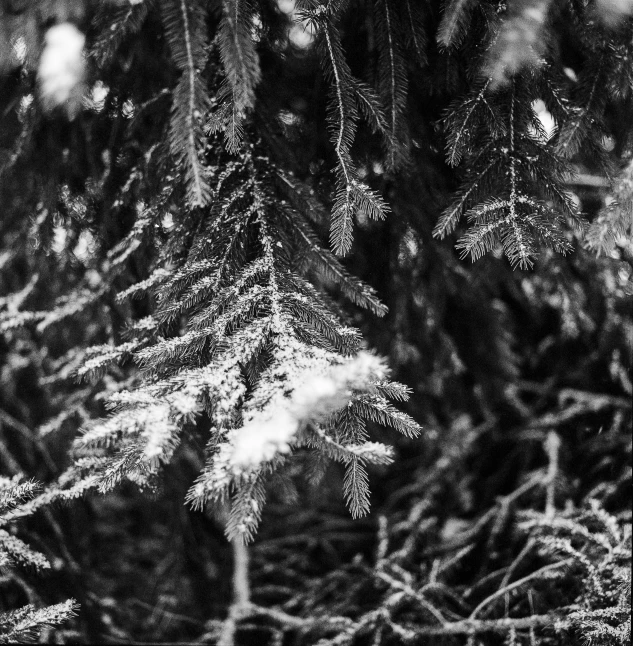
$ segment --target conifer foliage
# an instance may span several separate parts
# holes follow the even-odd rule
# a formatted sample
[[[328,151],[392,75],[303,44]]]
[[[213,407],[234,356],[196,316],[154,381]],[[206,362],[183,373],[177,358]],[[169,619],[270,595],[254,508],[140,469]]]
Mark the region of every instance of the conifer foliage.
[[[204,14],[199,2],[162,2],[161,7],[167,42],[169,43],[172,61],[181,75],[173,92],[173,102],[169,136],[171,152],[175,159],[181,163],[184,172],[190,206],[203,206],[208,203],[210,197],[208,184],[200,158],[200,152],[203,145],[203,115],[208,114],[210,101],[200,76],[200,70],[204,67],[206,55],[206,41],[203,26]]]
[[[562,254],[572,249],[562,227],[566,217],[570,220],[576,218],[575,207],[562,187],[567,165],[547,145],[547,137],[531,106],[537,97],[527,84],[515,79],[506,93],[497,92],[493,98],[487,99],[485,95],[491,83],[489,79],[473,90],[471,96],[457,105],[450,113],[447,124],[448,138],[447,161],[452,164],[460,163],[463,150],[471,151],[467,178],[454,203],[444,212],[435,229],[436,235],[443,236],[453,231],[463,211],[471,226],[457,244],[463,257],[470,256],[474,261],[492,250],[500,241],[511,264],[526,269],[532,266],[539,242]],[[477,121],[494,118],[494,130],[481,133],[481,140],[477,136]]]
[[[5,529],[10,519],[10,512],[37,492],[38,486],[32,481],[19,482],[16,478],[1,478],[0,483],[0,572],[4,573],[11,567],[29,567],[39,570],[50,568],[48,560],[41,554],[33,550],[19,538]],[[43,628],[63,624],[75,614],[77,606],[73,599],[53,605],[37,608],[30,604],[14,610],[0,613],[0,643],[7,644],[27,641],[38,637]]]
[[[359,302],[381,308],[369,288],[349,280],[330,252],[317,248],[307,220],[276,193],[275,180],[279,169],[253,145],[236,160],[218,164],[213,188],[214,206],[209,213],[195,212],[172,231],[164,247],[172,252],[185,248],[186,254],[168,274],[161,266],[149,279],[124,291],[119,298],[152,291],[157,303],[156,312],[131,331],[135,340],[124,349],[134,354],[146,377],[140,387],[111,396],[114,416],[91,427],[76,443],[80,455],[96,447],[112,447],[115,455],[98,464],[98,487],[105,492],[125,477],[148,479],[160,464],[169,461],[179,443],[184,427],[205,412],[211,425],[207,449],[208,463],[187,497],[190,503],[201,509],[235,491],[227,535],[252,538],[264,504],[264,477],[281,466],[292,447],[305,445],[347,464],[345,494],[355,517],[369,510],[367,479],[363,464],[390,462],[388,447],[367,441],[365,420],[379,421],[411,437],[419,435],[418,424],[389,404],[387,398],[408,399],[409,390],[386,380],[386,370],[381,361],[364,351],[359,354],[359,334],[343,324],[304,275],[325,268]],[[112,347],[93,353],[80,371],[98,373],[118,354]],[[184,333],[173,336],[174,323],[187,317]]]
[[[576,638],[621,646],[631,639],[624,608],[630,594],[630,516],[621,502],[631,474],[625,453],[632,392],[629,355],[633,198],[633,6],[630,0],[177,0],[0,0],[0,359],[0,466],[10,477],[0,479],[0,567],[46,569],[49,561],[16,536],[15,523],[21,521],[58,560],[59,577],[96,619],[81,631],[122,641],[181,639],[168,625],[188,625],[198,642],[234,646],[251,630],[257,643],[299,643],[340,646],[436,643],[563,645]],[[72,619],[75,602],[39,608],[31,605],[0,613],[0,642],[27,638]],[[126,594],[89,552],[100,541],[115,548],[122,570],[149,584],[135,607],[155,606],[142,627],[124,628]],[[201,552],[214,542],[215,522],[233,549],[232,605],[204,595],[225,594],[222,558]],[[178,511],[129,531],[110,508],[144,510],[177,499]],[[148,570],[163,573],[174,589],[149,579]],[[86,522],[75,527],[65,515],[70,507]],[[174,553],[157,559],[156,545],[169,545]],[[336,518],[339,497],[352,517]],[[21,472],[48,483],[40,490]],[[44,516],[58,543],[41,530]],[[321,496],[310,511],[300,504]]]

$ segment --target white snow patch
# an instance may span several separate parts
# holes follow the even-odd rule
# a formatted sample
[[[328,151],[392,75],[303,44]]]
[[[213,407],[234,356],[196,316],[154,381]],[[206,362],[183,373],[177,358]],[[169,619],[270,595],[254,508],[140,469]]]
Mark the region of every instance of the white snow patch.
[[[309,422],[318,423],[347,404],[355,391],[367,390],[371,383],[385,379],[387,370],[381,360],[368,352],[361,352],[356,356],[337,365],[332,365],[324,370],[307,370],[297,377],[298,384],[288,397],[252,417],[242,428],[232,432],[234,449],[230,461],[233,471],[238,474],[273,459],[276,454],[289,452],[300,427]]]
[[[296,4],[295,0],[277,0],[277,5],[280,12],[284,14],[289,15],[294,13]]]
[[[44,38],[45,45],[41,55],[38,70],[39,89],[44,107],[49,110],[66,103],[68,113],[71,118],[75,116],[80,106],[81,87],[85,72],[85,60],[83,54],[85,35],[70,23],[63,23],[50,27],[47,31]]]
[[[532,108],[536,114],[545,132],[547,142],[552,136],[556,128],[556,123],[552,115],[548,110],[543,100],[539,99],[532,102]]]
[[[24,37],[20,36],[15,41],[13,44],[13,49],[16,57],[22,66],[25,64],[27,57],[27,46],[26,41]]]

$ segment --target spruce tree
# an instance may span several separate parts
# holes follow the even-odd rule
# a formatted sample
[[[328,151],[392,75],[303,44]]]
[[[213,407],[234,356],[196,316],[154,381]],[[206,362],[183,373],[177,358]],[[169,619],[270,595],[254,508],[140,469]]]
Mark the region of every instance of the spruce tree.
[[[471,643],[567,643],[577,635],[622,645],[631,635],[622,611],[630,590],[630,519],[622,510],[627,425],[630,421],[630,315],[624,304],[631,293],[633,6],[624,0],[511,0],[507,2],[456,0],[115,0],[104,2],[3,2],[0,9],[0,190],[3,199],[0,322],[7,368],[2,383],[4,469],[26,471],[50,483],[42,492],[12,509],[10,519],[73,514],[59,502],[106,493],[130,501],[130,483],[153,501],[178,484],[180,501],[223,528],[234,550],[233,602],[224,621],[212,616],[196,637],[230,646],[255,626],[257,638],[281,642],[289,632],[310,644],[415,643],[419,638],[466,639]],[[265,542],[249,556],[268,499],[295,500],[337,482],[354,520],[370,512],[370,473],[384,486],[375,560],[336,566],[328,575],[288,555],[276,576],[279,595],[306,581],[285,603],[252,601],[250,583],[258,570],[271,572]],[[609,425],[610,444],[597,439],[586,449],[610,469],[609,475],[574,474],[573,460],[561,467],[559,455],[574,451],[582,428]],[[495,453],[509,449],[515,474],[497,470]],[[58,539],[80,548],[79,534],[62,523]],[[331,582],[352,585],[347,601],[328,589]],[[307,533],[300,517],[286,520],[289,532]]]

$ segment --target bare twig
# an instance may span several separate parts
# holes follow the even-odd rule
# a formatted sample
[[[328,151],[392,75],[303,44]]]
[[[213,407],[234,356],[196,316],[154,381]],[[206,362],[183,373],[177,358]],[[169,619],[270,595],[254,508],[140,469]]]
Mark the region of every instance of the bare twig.
[[[381,580],[389,585],[392,589],[397,590],[405,594],[407,598],[412,600],[429,613],[440,623],[447,623],[441,612],[435,606],[425,599],[409,585],[399,581],[384,572],[375,572],[374,575]]]
[[[544,480],[542,471],[538,471],[532,475],[532,477],[508,495],[498,498],[496,506],[490,509],[478,519],[470,528],[456,536],[452,542],[427,551],[423,555],[424,558],[428,558],[440,553],[446,553],[460,548],[469,544],[488,523],[489,521],[497,516],[499,512],[499,506],[503,509],[507,509],[511,503],[532,489],[543,485]]]
[[[376,557],[376,567],[379,568],[386,557],[389,545],[389,537],[387,519],[383,514],[378,517],[378,543]]]
[[[469,617],[469,620],[474,619],[481,610],[498,598],[504,595],[514,589],[523,585],[533,579],[537,578],[545,573],[571,564],[573,559],[569,558],[569,559],[544,566],[538,570],[506,586],[501,588],[481,602],[473,611]]]
[[[387,629],[399,637],[403,644],[423,644],[426,637],[437,636],[471,635],[486,633],[506,634],[511,630],[533,630],[537,628],[550,627],[558,631],[570,628],[572,623],[562,614],[532,615],[527,617],[480,620],[472,618],[426,626],[417,626],[413,629],[399,624],[392,619],[393,611],[408,597],[404,591],[390,596],[386,603],[379,609],[368,612],[355,621],[341,616],[295,617],[275,608],[266,608],[250,603],[246,609],[248,619],[259,615],[265,617],[280,625],[281,630],[298,630],[304,633],[318,627],[329,631],[334,630],[342,631],[330,639],[322,640],[320,644],[331,646],[349,642],[351,638],[368,630]]]
[[[465,635],[487,633],[498,633],[505,634],[513,628],[517,630],[523,630],[540,627],[550,626],[557,630],[563,630],[571,626],[571,622],[559,615],[550,614],[546,615],[534,615],[522,618],[507,618],[488,620],[479,620],[467,619],[448,623],[441,626],[424,626],[416,629],[416,637],[421,638],[432,636]]]
[[[233,601],[229,609],[228,617],[224,623],[220,637],[218,641],[218,646],[234,646],[237,627],[240,621],[252,615],[250,603],[249,569],[249,555],[247,546],[241,541],[233,539],[231,543],[233,555]]]
[[[553,518],[555,514],[555,489],[559,466],[559,455],[561,443],[559,435],[552,429],[547,435],[545,440],[544,445],[548,458],[548,468],[546,484],[546,503],[545,514],[546,518]]]
[[[583,186],[593,188],[601,188],[608,187],[610,184],[609,178],[596,175],[591,175],[587,173],[577,173],[565,183],[570,186]]]

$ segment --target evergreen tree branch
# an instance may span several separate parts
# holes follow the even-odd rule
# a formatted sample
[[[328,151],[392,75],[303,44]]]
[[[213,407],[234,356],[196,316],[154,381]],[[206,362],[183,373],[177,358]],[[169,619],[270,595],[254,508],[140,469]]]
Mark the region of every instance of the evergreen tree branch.
[[[162,0],[161,4],[163,21],[174,64],[181,74],[174,91],[170,127],[170,149],[175,159],[183,163],[185,172],[184,180],[187,187],[189,204],[194,207],[208,204],[211,194],[201,156],[204,145],[203,119],[210,109],[210,102],[200,74],[206,63],[206,46],[204,34],[204,11],[198,0],[187,2],[183,0]]]

